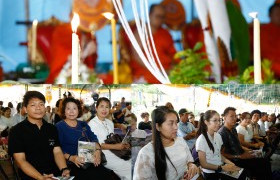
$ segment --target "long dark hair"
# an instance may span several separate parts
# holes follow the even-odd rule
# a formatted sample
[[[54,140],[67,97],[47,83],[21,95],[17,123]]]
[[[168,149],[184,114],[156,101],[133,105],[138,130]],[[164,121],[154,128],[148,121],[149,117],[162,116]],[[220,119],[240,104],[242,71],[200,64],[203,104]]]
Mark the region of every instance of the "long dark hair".
[[[204,113],[204,114],[200,116],[199,127],[199,128],[196,135],[197,137],[201,135],[202,134],[205,138],[209,147],[213,152],[214,154],[214,147],[210,140],[209,139],[208,134],[207,136],[207,131],[208,129],[206,123],[205,125],[205,121],[208,121],[209,122],[212,117],[216,114],[219,114],[214,110],[209,110]]]
[[[156,125],[161,126],[166,120],[166,115],[172,113],[176,115],[177,115],[176,111],[170,109],[165,106],[160,106],[153,110],[153,111],[151,115],[152,121],[152,126],[153,126],[152,130],[153,138],[153,145],[155,156],[155,167],[157,178],[161,180],[166,180],[166,178],[165,174],[167,169],[167,165],[166,158],[168,159],[176,171],[177,171],[174,165],[167,154],[164,148],[161,138],[160,131],[157,130]]]

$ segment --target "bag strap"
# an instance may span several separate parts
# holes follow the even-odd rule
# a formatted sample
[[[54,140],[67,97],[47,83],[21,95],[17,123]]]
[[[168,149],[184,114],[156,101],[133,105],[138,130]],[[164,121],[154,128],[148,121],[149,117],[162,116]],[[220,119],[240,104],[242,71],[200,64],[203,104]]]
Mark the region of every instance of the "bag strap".
[[[89,142],[91,142],[87,135],[87,131],[86,133],[87,129],[85,122],[81,122],[82,130],[82,137],[79,138],[78,141],[82,138],[87,138],[85,139]]]
[[[107,139],[114,135],[114,133],[109,133],[111,134],[107,135]]]

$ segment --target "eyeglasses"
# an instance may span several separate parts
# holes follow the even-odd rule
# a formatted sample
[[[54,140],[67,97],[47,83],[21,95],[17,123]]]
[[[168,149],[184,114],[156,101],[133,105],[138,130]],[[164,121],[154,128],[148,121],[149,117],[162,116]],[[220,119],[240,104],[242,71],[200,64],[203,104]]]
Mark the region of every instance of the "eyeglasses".
[[[221,122],[221,120],[216,120],[218,119],[214,120],[209,120],[212,122],[217,123],[215,124],[220,124]]]

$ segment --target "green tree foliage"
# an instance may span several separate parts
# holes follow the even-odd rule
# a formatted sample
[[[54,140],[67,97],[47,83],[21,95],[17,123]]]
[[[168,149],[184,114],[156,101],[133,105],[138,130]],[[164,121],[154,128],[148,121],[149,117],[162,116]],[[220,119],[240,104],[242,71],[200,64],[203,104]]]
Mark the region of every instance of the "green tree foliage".
[[[174,66],[174,68],[170,71],[169,76],[171,82],[177,84],[201,84],[210,83],[209,79],[210,73],[210,72],[205,70],[205,68],[211,64],[207,57],[205,53],[199,52],[203,45],[203,43],[199,42],[193,47],[195,48],[191,49],[187,49],[183,51],[177,52],[174,57],[176,59],[180,58],[181,60],[178,64]]]

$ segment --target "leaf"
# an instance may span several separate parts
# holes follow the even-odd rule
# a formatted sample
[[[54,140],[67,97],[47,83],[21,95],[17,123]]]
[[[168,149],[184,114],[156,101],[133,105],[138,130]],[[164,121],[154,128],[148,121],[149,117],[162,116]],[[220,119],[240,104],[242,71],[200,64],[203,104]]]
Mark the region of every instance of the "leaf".
[[[210,72],[206,71],[205,70],[206,67],[211,64],[209,60],[205,58],[205,53],[197,52],[195,52],[201,48],[203,44],[201,43],[197,43],[194,49],[186,49],[177,53],[176,53],[175,57],[180,57],[182,60],[176,65],[172,69],[169,74],[169,77],[172,83],[194,84],[207,83],[211,83],[208,79],[210,75]]]
[[[201,49],[203,45],[203,43],[201,42],[197,42],[194,47],[193,50],[195,52]]]

